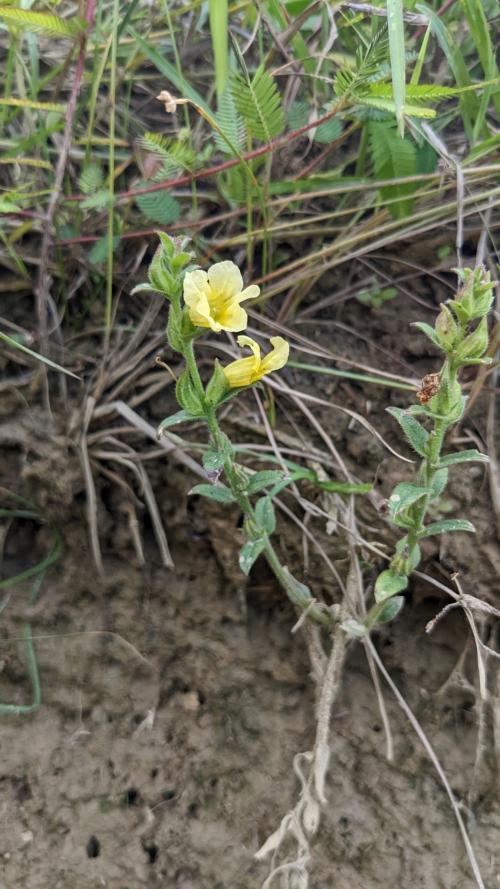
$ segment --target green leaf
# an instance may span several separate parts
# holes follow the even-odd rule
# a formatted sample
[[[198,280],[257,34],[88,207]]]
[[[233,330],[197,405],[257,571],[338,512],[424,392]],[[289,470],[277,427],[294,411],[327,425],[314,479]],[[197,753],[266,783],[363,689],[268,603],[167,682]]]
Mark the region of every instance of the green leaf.
[[[435,474],[431,484],[432,490],[432,495],[435,500],[443,493],[448,481],[448,469],[444,467],[439,469]]]
[[[185,410],[181,410],[166,418],[159,424],[156,435],[159,440],[162,436],[164,431],[169,428],[179,423],[185,422],[193,419],[193,416]]]
[[[396,104],[392,99],[388,99],[373,97],[364,95],[357,98],[358,104],[367,106],[382,111],[396,113]],[[434,119],[437,115],[436,109],[421,107],[420,105],[410,104],[406,103],[403,107],[403,111],[406,116],[427,119]]]
[[[208,401],[212,407],[217,407],[224,398],[230,388],[220,363],[216,358],[215,362],[213,374],[206,387],[206,395]]]
[[[214,450],[210,449],[203,454],[202,460],[204,469],[208,473],[218,473],[223,469],[225,460],[224,454]]]
[[[209,114],[212,113],[210,107],[204,99],[191,85],[181,73],[166,59],[165,55],[161,53],[155,48],[150,40],[145,40],[130,24],[127,29],[128,33],[133,37],[137,45],[162,75],[175,86],[178,95],[189,98],[201,107]]]
[[[462,519],[445,519],[427,525],[419,535],[419,538],[423,538],[451,532],[459,531],[475,533],[475,527],[470,521]]]
[[[339,117],[335,116],[318,127],[313,132],[313,140],[320,144],[328,144],[339,138],[342,132],[342,123]]]
[[[161,190],[136,196],[135,202],[145,217],[163,225],[167,225],[178,221],[180,214],[180,203],[165,190]],[[141,182],[138,187],[147,187],[152,182]]]
[[[81,202],[80,207],[83,209],[101,209],[109,205],[109,192],[105,188],[88,195],[86,199]]]
[[[257,493],[267,487],[283,481],[284,477],[282,472],[275,470],[264,470],[255,473],[249,481],[246,491],[247,494],[252,495]]]
[[[268,495],[258,500],[255,506],[255,514],[256,520],[259,526],[266,534],[270,535],[274,533],[276,525],[276,521],[275,512],[272,500]]]
[[[265,538],[259,538],[259,539],[248,541],[243,545],[239,555],[239,564],[240,568],[245,575],[248,575],[253,565],[266,546],[266,542]]]
[[[395,618],[399,614],[403,607],[406,599],[402,596],[394,596],[387,601],[382,603],[374,608],[373,611],[374,625],[389,622]]]
[[[381,180],[399,179],[416,175],[416,151],[415,146],[409,138],[402,139],[395,128],[386,122],[378,121],[370,121],[368,127],[369,143],[376,177]],[[395,185],[384,186],[379,189],[382,200],[392,201],[389,205],[389,210],[394,219],[401,219],[408,215],[412,208],[412,201],[409,197],[417,186],[413,183],[402,183]]]
[[[189,495],[200,495],[216,502],[229,504],[235,502],[235,498],[229,488],[219,483],[215,485],[205,484],[199,484],[195,486],[189,491]]]
[[[400,483],[395,488],[388,501],[389,511],[391,518],[406,510],[414,503],[423,497],[432,493],[432,489],[422,487],[409,483]]]
[[[489,463],[489,457],[485,454],[475,449],[470,449],[464,451],[452,453],[441,457],[440,464],[441,467],[446,467],[461,463],[472,462],[476,462]]]
[[[86,22],[76,18],[64,19],[52,13],[43,13],[12,6],[1,6],[0,11],[0,18],[12,25],[18,25],[21,29],[44,34],[48,36],[74,38],[87,27]]]
[[[44,364],[53,369],[79,380],[82,378],[72,372],[55,363],[44,356],[30,349],[16,339],[0,331],[0,339],[8,345],[29,355]]]
[[[232,85],[232,94],[237,109],[254,138],[268,143],[283,131],[285,120],[281,99],[275,81],[261,64],[251,80],[248,73],[234,75]]]
[[[88,257],[89,262],[93,265],[98,265],[106,261],[108,253],[108,248],[109,234],[107,233],[99,239],[93,246],[89,252]],[[112,244],[114,253],[116,251],[120,243],[121,237],[118,235],[113,237]]]
[[[228,33],[229,29],[228,14],[228,0],[208,0],[209,18],[213,53],[215,64],[215,82],[218,101],[219,101],[226,88],[228,80],[229,55],[228,48]]]
[[[403,6],[403,0],[387,0],[387,9],[389,44],[392,82],[396,116],[399,133],[402,139],[404,135],[404,109],[406,88],[405,65],[405,52]]]
[[[223,92],[219,99],[217,113],[215,116],[215,120],[218,126],[224,135],[224,139],[216,129],[213,136],[214,142],[219,150],[224,153],[234,155],[234,153],[230,146],[233,145],[240,151],[244,145],[245,135],[245,127],[242,119],[237,111],[233,96],[229,88]]]
[[[408,585],[408,577],[395,574],[391,569],[386,569],[378,576],[375,587],[375,598],[376,602],[382,602],[389,598],[406,589]]]
[[[91,195],[100,190],[103,185],[103,172],[101,166],[95,163],[91,163],[84,168],[78,180],[79,187],[82,192],[87,195]]]
[[[185,370],[178,379],[176,386],[176,397],[182,408],[195,418],[204,415],[204,408],[187,370]]]
[[[323,481],[316,478],[313,480],[315,485],[322,490],[333,493],[350,494],[361,494],[370,492],[374,487],[373,483],[355,483],[331,481]]]
[[[386,409],[397,421],[400,425],[407,439],[416,452],[423,457],[427,457],[427,447],[429,438],[429,434],[421,424],[412,416],[407,414],[403,409],[395,407],[391,407]]]
[[[368,629],[366,625],[354,619],[346,619],[341,625],[341,627],[347,634],[356,638],[361,638],[367,635]]]

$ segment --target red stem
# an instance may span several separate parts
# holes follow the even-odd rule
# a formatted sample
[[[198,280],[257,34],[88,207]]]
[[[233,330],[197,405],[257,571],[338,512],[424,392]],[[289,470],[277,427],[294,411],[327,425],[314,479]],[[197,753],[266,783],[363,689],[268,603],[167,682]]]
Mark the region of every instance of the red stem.
[[[140,189],[132,189],[116,193],[116,198],[128,199],[136,196],[182,186],[199,179],[203,179],[236,166],[242,161],[237,157],[209,168],[173,179],[166,180]],[[241,156],[247,161],[257,158],[287,144],[312,129],[327,121],[337,114],[347,104],[344,97],[328,113],[298,129],[282,136],[256,149]],[[84,201],[87,196],[83,194],[73,194],[66,197],[66,201]]]

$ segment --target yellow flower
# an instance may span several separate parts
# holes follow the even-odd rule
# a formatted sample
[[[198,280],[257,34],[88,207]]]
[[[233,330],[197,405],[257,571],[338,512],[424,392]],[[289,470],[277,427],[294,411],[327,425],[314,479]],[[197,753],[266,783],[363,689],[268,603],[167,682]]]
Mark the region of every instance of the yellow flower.
[[[252,356],[236,360],[222,369],[230,388],[238,388],[248,386],[254,383],[272,371],[280,369],[287,363],[289,355],[289,343],[280,336],[271,338],[272,351],[261,359],[260,345],[248,336],[242,335],[237,338],[238,345],[242,347],[246,346],[253,352]]]
[[[234,332],[244,330],[247,325],[247,314],[240,304],[244,301],[258,297],[261,288],[253,284],[244,289],[241,273],[235,264],[229,260],[211,265],[208,271],[196,270],[186,274],[184,280],[184,299],[189,311],[189,317],[195,326],[209,328],[218,333],[224,330]]]

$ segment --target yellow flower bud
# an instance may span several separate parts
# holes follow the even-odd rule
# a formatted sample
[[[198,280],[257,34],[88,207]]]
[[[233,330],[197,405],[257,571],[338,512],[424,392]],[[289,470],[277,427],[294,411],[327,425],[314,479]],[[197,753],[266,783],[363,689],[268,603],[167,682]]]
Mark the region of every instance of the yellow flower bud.
[[[253,352],[250,357],[238,359],[222,369],[230,388],[239,388],[251,385],[272,371],[280,369],[287,363],[289,355],[289,343],[281,337],[273,337],[269,340],[274,349],[262,358],[260,348],[257,342],[247,336],[243,335],[238,337],[237,341],[239,346],[248,348]]]

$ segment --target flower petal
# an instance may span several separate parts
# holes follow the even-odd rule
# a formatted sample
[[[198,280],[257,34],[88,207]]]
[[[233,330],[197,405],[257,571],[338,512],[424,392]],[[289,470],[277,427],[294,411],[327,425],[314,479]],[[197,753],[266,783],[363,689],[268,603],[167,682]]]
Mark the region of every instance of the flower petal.
[[[213,292],[213,297],[216,302],[220,299],[224,301],[239,294],[243,288],[243,281],[240,270],[232,261],[225,261],[215,264],[210,267],[208,271],[208,280]]]
[[[256,299],[260,294],[260,287],[256,285],[249,285],[240,293],[236,296],[238,303],[240,303],[249,299]]]
[[[255,368],[256,366],[255,359],[252,355],[251,357],[236,360],[222,369],[230,388],[238,388],[247,386],[255,381]]]
[[[217,317],[220,329],[233,332],[238,332],[246,328],[248,321],[248,317],[246,311],[235,301],[231,301],[222,311],[218,313]]]
[[[261,364],[262,376],[276,370],[280,369],[287,363],[289,356],[289,343],[283,338],[279,336],[270,338],[270,342],[273,347],[272,351],[267,354],[262,360]]]
[[[208,298],[209,289],[208,276],[206,272],[201,270],[195,270],[186,274],[184,278],[183,292],[185,304],[190,306],[197,302],[204,293]]]
[[[254,359],[256,360],[256,364],[261,364],[261,352],[259,344],[254,340],[250,337],[246,335],[241,335],[237,337],[237,344],[242,348],[247,347],[252,351]]]
[[[218,333],[222,330],[221,325],[213,317],[211,313],[211,308],[206,295],[200,292],[197,299],[193,297],[192,304],[188,308],[188,312],[191,322],[196,326],[209,328]]]

